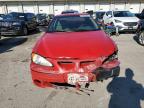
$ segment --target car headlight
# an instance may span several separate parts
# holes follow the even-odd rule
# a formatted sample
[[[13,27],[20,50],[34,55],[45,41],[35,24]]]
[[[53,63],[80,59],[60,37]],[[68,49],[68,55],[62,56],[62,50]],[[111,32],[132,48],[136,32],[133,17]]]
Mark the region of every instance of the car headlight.
[[[40,65],[52,67],[54,65],[48,61],[48,60],[41,56],[37,54],[33,53],[32,54],[32,60],[35,64],[39,64]]]
[[[123,22],[119,20],[115,20],[116,23],[120,23]]]
[[[19,22],[15,22],[11,25],[21,25],[21,23]]]
[[[110,62],[114,60],[118,59],[118,51],[115,51],[115,52],[107,57],[103,62],[103,64],[107,62]]]

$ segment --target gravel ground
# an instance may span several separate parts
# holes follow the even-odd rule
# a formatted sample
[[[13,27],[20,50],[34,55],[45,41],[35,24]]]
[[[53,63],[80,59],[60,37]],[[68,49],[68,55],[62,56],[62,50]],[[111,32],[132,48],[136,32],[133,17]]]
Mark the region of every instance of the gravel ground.
[[[37,87],[32,83],[30,71],[29,67],[30,61],[30,56],[32,48],[37,40],[43,33],[35,33],[37,34],[32,34],[28,36],[15,37],[11,38],[4,38],[0,40],[0,108],[144,108],[144,76],[144,47],[137,44],[135,40],[134,34],[123,34],[118,37],[112,37],[118,45],[119,51],[119,58],[121,62],[121,70],[120,77],[115,79],[109,79],[103,82],[91,83],[89,89],[93,89],[95,91],[93,92],[86,90],[84,92],[76,92],[76,90],[72,88],[67,89],[63,89],[45,88],[45,89]]]

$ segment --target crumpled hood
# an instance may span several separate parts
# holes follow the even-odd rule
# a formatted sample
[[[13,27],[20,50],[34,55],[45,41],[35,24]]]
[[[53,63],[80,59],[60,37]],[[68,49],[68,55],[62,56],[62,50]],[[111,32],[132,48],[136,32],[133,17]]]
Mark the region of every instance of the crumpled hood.
[[[119,20],[123,22],[138,22],[140,20],[136,17],[116,17],[113,19],[118,20]]]
[[[71,58],[86,59],[95,58],[111,55],[116,49],[117,51],[115,43],[102,31],[100,30],[97,31],[79,32],[65,32],[49,33],[45,33],[39,40],[35,46],[33,50],[33,52],[34,52],[42,56],[52,58]]]

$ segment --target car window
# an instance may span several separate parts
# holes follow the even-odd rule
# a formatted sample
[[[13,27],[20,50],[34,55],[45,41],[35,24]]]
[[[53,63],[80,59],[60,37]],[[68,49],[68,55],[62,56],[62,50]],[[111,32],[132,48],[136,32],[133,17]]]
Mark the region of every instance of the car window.
[[[29,13],[27,13],[27,19],[32,19],[34,17],[33,14]]]
[[[36,18],[35,14],[31,13],[31,16],[33,20],[36,20]]]
[[[63,11],[62,14],[69,14],[74,13],[78,13],[78,11],[73,11],[75,10],[71,11],[73,10],[69,11]]]
[[[25,15],[22,13],[10,13],[6,15],[5,14],[4,19],[12,19],[25,20]]]
[[[49,26],[48,28],[48,32],[74,32],[85,31],[89,31],[98,30],[99,29],[97,25],[93,19],[88,15],[82,15],[78,16],[68,16],[56,17]]]
[[[8,14],[2,17],[5,19],[13,19],[13,16],[10,14]]]
[[[112,11],[108,11],[106,14],[107,16],[110,15],[112,16]]]
[[[114,17],[134,17],[136,16],[132,13],[128,11],[114,11]]]
[[[106,12],[96,12],[96,18],[102,19],[105,13]]]
[[[47,18],[47,15],[45,14],[37,14],[36,18],[37,17],[39,19],[43,19]]]

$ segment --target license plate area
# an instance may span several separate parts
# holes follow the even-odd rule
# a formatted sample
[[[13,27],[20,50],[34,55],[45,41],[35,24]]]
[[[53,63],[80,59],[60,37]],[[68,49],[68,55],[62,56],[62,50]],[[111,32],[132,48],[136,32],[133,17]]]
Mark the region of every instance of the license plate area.
[[[69,74],[68,74],[67,78],[68,84],[75,85],[77,83],[81,84],[80,85],[84,84],[88,82],[88,75],[86,74],[81,74],[71,73]]]
[[[129,26],[128,29],[132,30],[133,28],[133,26]]]

